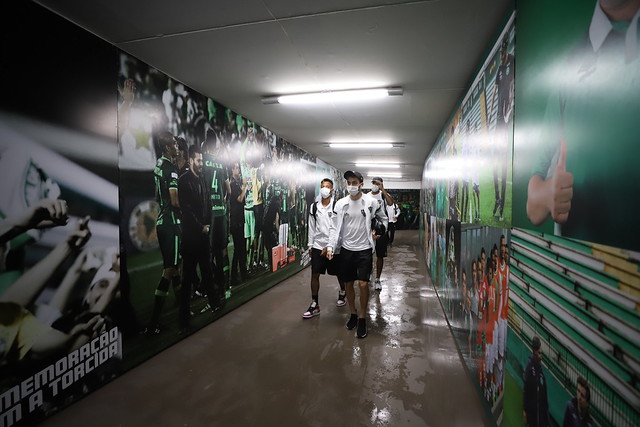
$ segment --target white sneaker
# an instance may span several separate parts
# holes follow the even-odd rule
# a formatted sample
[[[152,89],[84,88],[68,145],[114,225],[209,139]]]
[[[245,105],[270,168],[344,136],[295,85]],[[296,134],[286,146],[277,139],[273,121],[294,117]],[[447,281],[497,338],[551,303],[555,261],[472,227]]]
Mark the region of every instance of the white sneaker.
[[[338,301],[337,299],[336,306],[341,307],[345,306],[346,304],[345,297],[347,296],[344,294],[339,294]]]
[[[374,286],[375,286],[375,290],[382,290],[382,288],[381,284],[380,279],[375,279]]]
[[[306,319],[314,317],[320,315],[320,308],[318,304],[314,301],[313,301],[306,312],[304,313],[303,313],[302,317]]]

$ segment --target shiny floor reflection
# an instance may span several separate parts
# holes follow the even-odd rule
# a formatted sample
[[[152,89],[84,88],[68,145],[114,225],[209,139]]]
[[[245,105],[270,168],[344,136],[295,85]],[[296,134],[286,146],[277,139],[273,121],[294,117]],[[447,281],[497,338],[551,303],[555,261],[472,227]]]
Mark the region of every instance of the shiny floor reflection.
[[[421,257],[417,231],[397,231],[394,247],[390,248],[382,276],[383,291],[372,291],[369,309],[369,335],[363,340],[344,327],[348,314],[348,307],[336,308],[337,282],[333,276],[321,276],[320,301],[322,315],[306,320],[300,317],[309,304],[310,269],[306,269],[115,380],[44,422],[44,426],[254,426],[481,426],[487,424],[482,406],[463,364]]]

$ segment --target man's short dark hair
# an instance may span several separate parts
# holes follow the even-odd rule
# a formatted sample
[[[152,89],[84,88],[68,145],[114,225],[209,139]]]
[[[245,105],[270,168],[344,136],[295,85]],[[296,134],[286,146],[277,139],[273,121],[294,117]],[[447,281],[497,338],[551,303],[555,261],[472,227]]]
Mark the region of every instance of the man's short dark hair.
[[[541,348],[541,341],[539,337],[538,336],[534,336],[532,340],[532,346],[533,352],[535,352]]]
[[[206,133],[205,140],[202,142],[201,146],[202,152],[211,152],[215,151],[217,139],[216,141],[216,135],[213,129],[208,129]]]
[[[159,134],[158,138],[158,142],[160,146],[161,151],[165,153],[169,146],[169,145],[173,144],[177,141],[176,140],[174,136],[171,132],[167,131],[164,131]]]
[[[202,154],[202,152],[201,148],[196,145],[192,145],[194,146],[189,147],[189,154],[188,152],[189,159],[195,159],[195,158],[197,154]]]
[[[580,376],[579,376],[577,380],[577,384],[581,386],[585,389],[585,398],[589,403],[590,401],[590,389],[587,381],[584,377]]]
[[[185,154],[185,158],[188,154],[188,150],[189,150],[187,142],[185,138],[181,137],[177,136],[179,137],[175,137],[175,139],[178,144],[178,150],[183,153]]]
[[[324,178],[323,180],[322,178],[321,184],[325,182],[329,182],[333,188],[334,184],[333,181],[329,178]]]

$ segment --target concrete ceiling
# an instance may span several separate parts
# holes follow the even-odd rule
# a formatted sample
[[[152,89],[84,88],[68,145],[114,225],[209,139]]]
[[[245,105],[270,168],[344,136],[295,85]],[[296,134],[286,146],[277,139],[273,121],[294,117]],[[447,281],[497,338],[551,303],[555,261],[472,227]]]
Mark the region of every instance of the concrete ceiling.
[[[251,0],[231,1],[209,0],[39,0],[40,4],[199,92],[230,108],[341,170],[353,169],[355,161],[394,161],[402,164],[402,181],[419,181],[426,157],[457,102],[465,92],[474,71],[514,0],[312,0]],[[394,86],[404,88],[404,95],[374,101],[310,106],[262,105],[261,98],[268,95],[339,89]],[[404,143],[404,147],[384,150],[337,150],[326,147],[328,141],[388,141]]]

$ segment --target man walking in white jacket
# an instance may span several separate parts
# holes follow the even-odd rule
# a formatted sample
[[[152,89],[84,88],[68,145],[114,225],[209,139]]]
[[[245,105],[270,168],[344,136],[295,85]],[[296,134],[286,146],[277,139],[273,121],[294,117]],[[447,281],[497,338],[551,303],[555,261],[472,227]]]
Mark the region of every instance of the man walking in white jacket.
[[[343,175],[347,182],[347,190],[349,195],[339,200],[336,204],[334,210],[336,214],[330,225],[329,240],[327,247],[327,258],[331,260],[339,242],[341,247],[340,252],[340,275],[345,283],[347,300],[351,314],[345,328],[352,330],[357,326],[357,338],[363,338],[367,336],[366,312],[368,308],[369,294],[368,282],[372,269],[373,252],[375,248],[375,240],[383,234],[388,226],[388,219],[377,200],[368,195],[362,193],[363,177],[358,171],[348,171]],[[355,304],[355,291],[353,285],[357,279],[359,286],[359,312]],[[375,217],[385,230],[378,230],[379,235],[372,228],[372,221]]]
[[[333,182],[330,178],[325,178],[321,181],[320,198],[310,205],[308,220],[308,248],[311,258],[311,291],[312,301],[307,311],[303,313],[302,317],[308,319],[316,316],[320,314],[320,307],[318,298],[320,281],[320,275],[326,273],[330,275],[338,276],[338,280],[340,287],[338,298],[336,304],[339,308],[345,305],[345,286],[339,275],[339,258],[336,252],[332,260],[328,260],[326,256],[329,237],[330,224],[335,214],[333,210],[336,203],[333,196]]]

